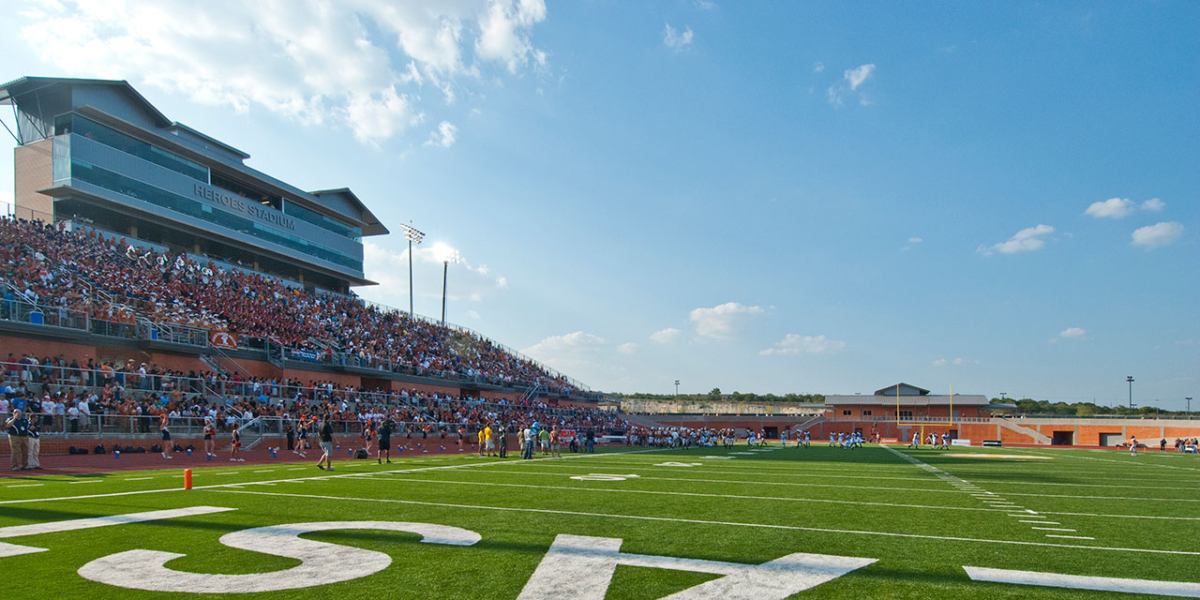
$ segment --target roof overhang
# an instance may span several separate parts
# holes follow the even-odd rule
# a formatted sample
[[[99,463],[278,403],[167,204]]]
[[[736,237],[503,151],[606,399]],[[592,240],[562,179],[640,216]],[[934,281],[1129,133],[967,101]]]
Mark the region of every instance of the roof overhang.
[[[318,190],[308,192],[319,199],[323,195],[327,194],[334,195],[340,195],[349,199],[352,203],[362,214],[363,231],[363,235],[369,236],[374,235],[384,235],[390,232],[359,198],[348,188],[337,188],[335,189]]]
[[[116,87],[121,92],[133,99],[135,103],[148,112],[160,127],[166,127],[172,124],[170,120],[125,80],[82,79],[77,78],[22,77],[0,85],[0,105],[16,103],[16,97],[60,85],[104,85]]]

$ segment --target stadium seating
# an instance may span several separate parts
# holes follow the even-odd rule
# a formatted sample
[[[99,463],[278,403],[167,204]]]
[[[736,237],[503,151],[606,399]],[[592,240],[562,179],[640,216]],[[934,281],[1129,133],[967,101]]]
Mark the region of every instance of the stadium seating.
[[[438,377],[468,377],[495,383],[535,386],[550,393],[569,394],[580,391],[571,381],[509,351],[487,339],[370,304],[354,296],[308,292],[264,275],[221,267],[215,262],[202,263],[185,254],[172,255],[105,237],[92,230],[5,218],[0,219],[0,294],[5,298],[2,318],[7,318],[18,302],[35,304],[48,310],[80,311],[95,319],[131,325],[140,319],[207,330],[229,331],[245,337],[267,339],[278,348],[304,351],[330,362],[336,354],[376,368],[388,368]]]

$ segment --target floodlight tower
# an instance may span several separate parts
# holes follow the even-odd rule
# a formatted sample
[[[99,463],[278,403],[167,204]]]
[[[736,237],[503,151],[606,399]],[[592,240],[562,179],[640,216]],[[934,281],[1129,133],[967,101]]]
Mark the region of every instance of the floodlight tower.
[[[445,326],[446,314],[447,282],[448,280],[448,266],[451,262],[456,263],[460,261],[460,254],[456,251],[452,250],[447,252],[443,258],[444,267],[443,280],[443,292],[442,307],[441,324]]]
[[[404,230],[408,243],[408,249],[410,289],[409,291],[410,303],[410,319],[413,315],[413,246],[414,242],[419,245],[423,241],[424,233],[408,225],[401,224],[400,227]]]
[[[1132,402],[1132,384],[1135,380],[1133,376],[1127,376],[1126,380],[1129,385],[1129,409],[1132,410],[1135,406]]]
[[[679,389],[680,381],[681,380],[677,379],[674,382],[675,387],[676,391],[675,394],[677,398],[679,394]]]

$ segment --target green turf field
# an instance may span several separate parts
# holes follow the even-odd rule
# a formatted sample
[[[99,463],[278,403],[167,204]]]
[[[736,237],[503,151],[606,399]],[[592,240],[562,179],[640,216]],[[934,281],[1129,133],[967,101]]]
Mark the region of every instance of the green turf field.
[[[5,598],[125,598],[169,596],[172,589],[206,590],[215,597],[298,598],[770,598],[1132,598],[1137,594],[973,581],[964,567],[1047,573],[1054,582],[1111,586],[1111,578],[1148,580],[1133,588],[1200,598],[1200,459],[1174,453],[1145,453],[1135,458],[1116,451],[989,448],[919,449],[868,447],[852,451],[821,446],[752,452],[745,445],[729,450],[641,451],[619,448],[606,453],[531,461],[460,456],[402,459],[391,465],[342,461],[332,476],[305,464],[196,469],[194,490],[183,492],[180,470],[0,479],[0,564]],[[196,509],[153,520],[122,523],[84,521],[85,530],[63,522],[172,509]],[[347,521],[388,523],[342,523],[238,533],[268,526]],[[770,568],[748,568],[803,552]],[[1105,579],[1062,579],[1061,574]]]

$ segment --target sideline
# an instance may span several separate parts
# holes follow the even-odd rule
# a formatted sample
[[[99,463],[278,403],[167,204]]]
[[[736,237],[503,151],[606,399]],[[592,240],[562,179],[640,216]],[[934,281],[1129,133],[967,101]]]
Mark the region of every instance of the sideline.
[[[362,473],[351,473],[260,481],[194,486],[192,490],[209,490],[228,487],[323,480],[352,477],[361,478],[365,476],[384,474],[401,474],[439,470],[447,470],[513,464],[509,461],[489,461],[437,466]],[[5,505],[44,502],[77,500],[185,491],[182,487],[156,489],[45,498],[35,498],[0,501],[0,505]],[[664,451],[660,449],[575,455],[559,458],[537,458],[522,462],[527,463],[535,461],[582,459],[603,456],[611,454],[628,454]]]

